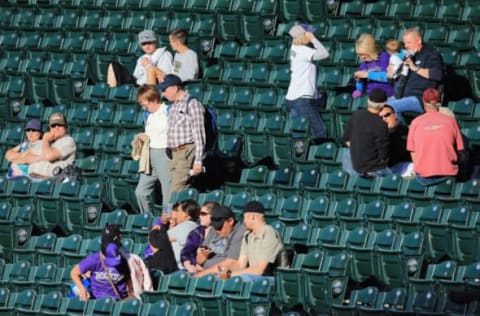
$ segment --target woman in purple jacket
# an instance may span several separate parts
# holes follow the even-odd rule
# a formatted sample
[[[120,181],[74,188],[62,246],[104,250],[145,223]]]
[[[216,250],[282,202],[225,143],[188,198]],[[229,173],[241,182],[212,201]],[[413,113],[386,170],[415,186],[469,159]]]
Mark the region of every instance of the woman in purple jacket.
[[[388,97],[393,94],[393,88],[389,83],[387,76],[387,68],[389,64],[390,55],[386,52],[379,53],[375,40],[371,34],[362,34],[357,40],[355,46],[357,54],[362,61],[359,67],[359,70],[354,73],[354,78],[356,81],[356,89],[351,95],[355,98],[365,94],[369,94],[373,89],[378,88],[384,90]]]

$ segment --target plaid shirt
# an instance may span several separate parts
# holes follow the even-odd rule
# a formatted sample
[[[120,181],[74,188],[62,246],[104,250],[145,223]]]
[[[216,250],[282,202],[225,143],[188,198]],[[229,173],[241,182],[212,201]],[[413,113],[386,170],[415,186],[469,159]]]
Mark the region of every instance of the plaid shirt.
[[[202,163],[202,157],[204,152],[205,140],[206,139],[204,127],[204,113],[205,109],[198,99],[194,98],[190,100],[189,105],[187,102],[190,96],[187,92],[179,99],[174,102],[169,110],[168,121],[167,144],[168,148],[174,148],[186,144],[195,144],[195,159],[194,163]]]

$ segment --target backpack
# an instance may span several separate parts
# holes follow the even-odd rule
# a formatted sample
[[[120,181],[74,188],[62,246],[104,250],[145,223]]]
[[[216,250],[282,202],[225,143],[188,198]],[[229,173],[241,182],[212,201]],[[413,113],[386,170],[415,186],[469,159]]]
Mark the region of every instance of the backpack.
[[[204,122],[205,136],[206,140],[205,141],[204,156],[203,158],[214,155],[216,153],[217,145],[218,132],[217,117],[215,110],[202,104],[205,110],[204,113]],[[188,105],[192,99],[197,99],[191,95],[187,101],[187,112],[188,110]]]

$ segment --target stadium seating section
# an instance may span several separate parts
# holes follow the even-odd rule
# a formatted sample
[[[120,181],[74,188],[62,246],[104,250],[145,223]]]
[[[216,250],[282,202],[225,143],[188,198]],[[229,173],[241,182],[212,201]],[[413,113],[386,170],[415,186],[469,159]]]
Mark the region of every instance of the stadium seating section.
[[[339,140],[352,112],[365,106],[365,97],[352,99],[352,75],[359,63],[353,44],[361,33],[372,33],[382,47],[388,38],[401,39],[403,29],[414,26],[423,31],[425,41],[434,45],[442,54],[447,75],[443,104],[454,112],[476,163],[480,166],[480,2],[476,0],[451,1],[330,0],[0,0],[0,154],[24,140],[24,122],[35,117],[46,123],[51,112],[64,112],[69,123],[69,132],[77,142],[78,158],[74,163],[84,171],[80,179],[57,184],[54,180],[33,181],[27,178],[9,180],[0,175],[0,314],[13,315],[73,315],[305,315],[479,315],[478,298],[461,304],[451,299],[450,293],[480,293],[480,180],[451,181],[426,188],[415,181],[394,176],[372,179],[350,177],[340,169],[344,148]],[[168,33],[177,27],[190,31],[189,44],[200,56],[200,78],[187,84],[187,91],[217,111],[219,128],[218,157],[234,164],[238,171],[229,173],[222,185],[204,190],[193,188],[172,194],[171,202],[192,198],[200,203],[213,200],[231,207],[240,221],[243,206],[251,199],[265,204],[267,222],[279,231],[291,256],[291,267],[276,270],[274,284],[266,280],[251,282],[235,277],[223,281],[211,275],[196,279],[182,271],[169,275],[158,274],[158,286],[138,299],[116,302],[109,298],[85,302],[69,297],[70,268],[87,255],[100,249],[99,236],[105,223],[119,223],[122,228],[124,248],[142,256],[149,228],[162,210],[162,201],[156,198],[153,213],[138,214],[134,191],[138,178],[138,162],[130,158],[133,135],[143,130],[143,114],[136,102],[136,89],[129,86],[108,88],[105,76],[108,63],[116,60],[132,70],[142,52],[135,39],[139,30],[154,29],[161,45],[169,47]],[[291,118],[284,98],[290,79],[288,29],[298,21],[315,26],[317,36],[331,53],[328,59],[318,62],[318,88],[326,98],[318,109],[328,128],[329,140],[317,145],[311,134],[308,120],[304,117]],[[0,170],[5,176],[9,164],[3,158]]]

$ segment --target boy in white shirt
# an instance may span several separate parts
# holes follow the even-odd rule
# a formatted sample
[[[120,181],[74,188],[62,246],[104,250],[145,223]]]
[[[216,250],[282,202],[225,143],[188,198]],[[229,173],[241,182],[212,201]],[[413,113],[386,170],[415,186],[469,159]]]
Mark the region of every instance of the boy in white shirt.
[[[110,87],[115,87],[124,84],[133,84],[137,86],[148,83],[149,84],[155,84],[155,82],[150,82],[148,75],[150,69],[159,69],[163,74],[168,74],[172,72],[172,54],[164,47],[158,48],[157,38],[152,30],[144,30],[138,34],[138,42],[145,54],[138,58],[135,69],[132,74],[122,65],[117,62],[113,62],[109,64],[107,72],[107,82]]]

